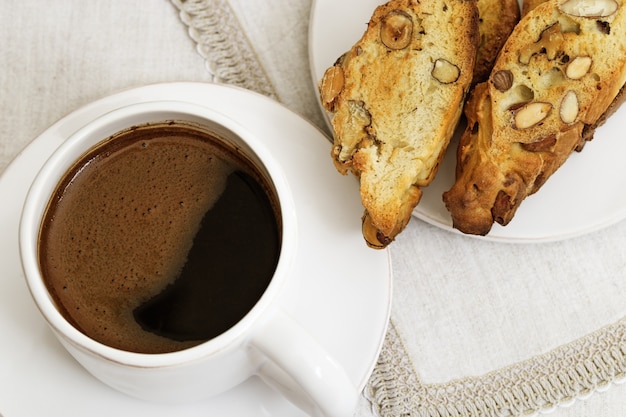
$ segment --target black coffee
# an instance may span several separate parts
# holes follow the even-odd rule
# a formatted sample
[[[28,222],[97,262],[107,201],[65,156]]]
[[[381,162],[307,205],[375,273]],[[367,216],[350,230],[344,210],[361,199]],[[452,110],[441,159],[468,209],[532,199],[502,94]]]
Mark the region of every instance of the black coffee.
[[[275,195],[264,176],[242,155],[200,127],[182,122],[165,122],[133,128],[117,134],[84,156],[64,177],[49,205],[41,231],[39,254],[41,268],[49,289],[66,318],[83,333],[107,345],[124,350],[149,353],[168,352],[190,347],[217,336],[237,323],[253,307],[267,287],[275,269],[280,249],[280,217]]]

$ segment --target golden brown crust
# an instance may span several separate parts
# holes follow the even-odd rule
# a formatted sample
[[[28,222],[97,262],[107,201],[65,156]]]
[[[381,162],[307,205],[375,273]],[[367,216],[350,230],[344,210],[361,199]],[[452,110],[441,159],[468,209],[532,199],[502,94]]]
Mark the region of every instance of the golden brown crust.
[[[521,11],[521,15],[524,16],[539,5],[547,1],[548,0],[523,0],[522,5]]]
[[[478,21],[476,3],[472,0],[392,0],[376,9],[362,38],[326,72],[319,85],[322,104],[331,112],[334,137],[332,156],[337,169],[342,173],[351,172],[360,179],[361,200],[365,209],[363,217],[363,231],[367,244],[378,249],[387,246],[406,225],[422,194],[421,188],[432,181],[461,114],[464,98],[471,82],[478,41]]]
[[[626,80],[626,54],[615,51],[626,51],[626,5],[609,0],[603,10],[589,10],[578,16],[584,8],[574,0],[548,0],[524,16],[504,46],[488,82],[477,85],[466,107],[468,126],[460,141],[457,164],[457,177],[454,185],[443,197],[456,228],[466,233],[483,235],[488,233],[494,221],[506,225],[513,217],[522,200],[539,189],[545,182],[586,139],[584,132],[595,126],[618,96]]]
[[[586,142],[590,141],[593,139],[596,129],[604,124],[609,117],[613,115],[622,104],[626,102],[626,84],[621,89],[618,94],[610,105],[605,113],[598,119],[596,123],[584,126],[586,127],[583,130],[583,140],[580,145],[575,150],[581,152]]]
[[[473,84],[486,81],[490,73],[497,56],[502,47],[520,18],[520,12],[518,0],[478,0],[477,4],[479,15],[479,24],[480,42],[478,48],[475,68],[474,73]]]

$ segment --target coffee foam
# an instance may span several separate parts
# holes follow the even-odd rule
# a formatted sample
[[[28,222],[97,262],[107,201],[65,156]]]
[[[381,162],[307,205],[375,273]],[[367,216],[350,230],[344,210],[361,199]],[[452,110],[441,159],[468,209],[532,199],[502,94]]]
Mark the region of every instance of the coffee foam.
[[[68,176],[56,194],[56,210],[48,218],[42,231],[41,262],[50,290],[70,321],[80,330],[101,342],[120,349],[152,353],[172,351],[197,344],[201,341],[178,342],[144,331],[133,318],[133,309],[162,291],[180,272],[204,214],[216,201],[224,189],[227,176],[234,168],[230,153],[205,140],[205,136],[191,130],[171,127],[136,129],[123,134],[86,157]]]

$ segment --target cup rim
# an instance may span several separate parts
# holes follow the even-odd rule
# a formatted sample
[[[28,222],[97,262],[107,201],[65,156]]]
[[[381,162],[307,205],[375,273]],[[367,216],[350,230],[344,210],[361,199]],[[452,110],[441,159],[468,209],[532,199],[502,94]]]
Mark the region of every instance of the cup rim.
[[[54,332],[65,341],[81,349],[86,350],[111,361],[134,367],[156,367],[175,366],[217,354],[234,344],[241,343],[248,337],[246,333],[256,321],[261,320],[285,285],[297,252],[297,221],[292,194],[283,169],[265,146],[254,134],[233,119],[215,110],[197,104],[168,100],[158,100],[132,104],[115,109],[90,121],[81,128],[67,137],[45,162],[35,177],[27,193],[19,224],[19,248],[22,267],[28,288],[37,307]],[[89,337],[70,324],[58,310],[45,285],[39,266],[37,242],[43,213],[59,180],[78,158],[88,150],[107,139],[111,135],[95,136],[96,131],[120,125],[112,134],[134,125],[164,120],[204,121],[221,127],[231,134],[239,137],[261,161],[275,190],[280,207],[282,226],[282,234],[280,254],[273,278],[259,300],[241,320],[222,334],[193,347],[166,353],[145,353],[133,352],[111,347]],[[147,119],[142,122],[126,123],[136,119]],[[166,118],[156,115],[167,114]]]

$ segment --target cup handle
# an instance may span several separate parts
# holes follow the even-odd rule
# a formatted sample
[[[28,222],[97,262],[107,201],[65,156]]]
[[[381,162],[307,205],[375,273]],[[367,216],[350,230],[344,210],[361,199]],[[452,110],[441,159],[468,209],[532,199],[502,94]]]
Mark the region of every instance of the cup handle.
[[[308,413],[314,416],[337,417],[351,417],[356,409],[359,393],[345,371],[331,355],[298,323],[283,311],[279,311],[268,321],[252,339],[251,344],[270,361],[259,368],[258,375],[269,385],[279,390],[285,397]]]

